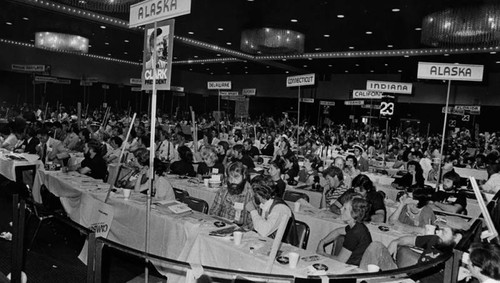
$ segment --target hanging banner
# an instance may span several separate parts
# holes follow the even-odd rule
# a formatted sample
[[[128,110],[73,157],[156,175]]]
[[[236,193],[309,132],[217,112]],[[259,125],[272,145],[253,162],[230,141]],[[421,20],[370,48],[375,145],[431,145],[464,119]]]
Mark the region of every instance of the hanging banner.
[[[468,81],[476,81],[481,82],[483,78],[484,65],[447,64],[445,63],[418,62],[418,69],[417,78],[420,79],[443,80]]]
[[[306,103],[314,103],[314,99],[312,98],[303,98],[302,97],[301,102]]]
[[[129,23],[129,27],[135,27],[152,23],[156,21],[164,20],[169,19],[190,13],[191,9],[191,0],[147,0],[130,6]]]
[[[364,100],[349,100],[351,101],[347,100],[349,101],[344,101],[344,103],[345,105],[356,106],[364,105]]]
[[[286,87],[292,87],[308,85],[314,85],[315,83],[315,74],[314,73],[310,74],[287,77],[286,83]]]
[[[412,92],[412,84],[410,83],[391,82],[383,81],[375,81],[367,80],[366,90],[371,91],[375,91],[392,93],[407,94],[411,94]]]
[[[248,89],[243,89],[242,91],[242,95],[247,96],[255,96],[256,94],[256,89],[254,88],[250,88]]]
[[[210,90],[225,89],[227,90],[232,88],[231,81],[211,81],[207,82],[207,88]]]
[[[144,46],[143,61],[142,82],[142,90],[152,90],[153,77],[156,79],[156,90],[170,90],[171,67],[173,50],[174,24],[174,20],[169,20],[167,21],[159,22],[157,25],[156,34],[155,34],[153,25],[148,25],[145,30],[144,37]],[[154,57],[156,57],[156,74],[153,74],[152,66]],[[156,56],[153,56],[153,51],[156,45]]]
[[[335,106],[335,101],[320,101],[320,105],[329,106]]]
[[[241,99],[235,100],[235,117],[238,118],[244,118],[248,117],[249,101],[248,97],[243,99]]]
[[[365,90],[353,90],[353,99],[381,99],[382,97],[382,92],[369,91]]]

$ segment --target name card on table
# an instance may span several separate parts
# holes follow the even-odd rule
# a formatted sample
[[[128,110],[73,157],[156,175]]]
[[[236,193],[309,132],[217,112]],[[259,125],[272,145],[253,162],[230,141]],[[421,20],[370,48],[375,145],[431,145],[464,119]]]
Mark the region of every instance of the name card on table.
[[[466,81],[476,81],[480,82],[483,78],[484,65],[474,65],[454,64],[438,63],[422,62],[418,62],[418,70],[417,77],[420,79],[445,80]]]

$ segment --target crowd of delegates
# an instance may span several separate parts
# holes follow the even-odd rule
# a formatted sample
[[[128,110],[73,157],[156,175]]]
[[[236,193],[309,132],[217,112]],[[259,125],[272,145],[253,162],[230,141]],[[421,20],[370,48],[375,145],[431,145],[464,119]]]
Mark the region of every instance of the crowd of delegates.
[[[321,206],[340,216],[347,226],[333,231],[319,243],[318,253],[328,256],[323,246],[339,239],[341,244],[334,258],[340,261],[365,267],[372,261],[384,269],[396,268],[400,264],[391,259],[398,246],[414,246],[429,250],[439,249],[444,251],[458,243],[464,231],[442,225],[435,235],[404,237],[393,242],[387,249],[373,242],[365,223],[370,222],[392,224],[410,233],[423,234],[425,224],[436,222],[435,209],[458,213],[466,213],[467,200],[461,186],[460,176],[452,170],[454,166],[488,170],[489,180],[481,186],[486,191],[497,192],[500,187],[500,163],[496,135],[482,135],[473,142],[467,130],[457,132],[447,142],[444,155],[439,152],[440,140],[438,136],[424,138],[417,135],[395,135],[387,138],[383,132],[365,128],[349,129],[342,125],[326,125],[320,128],[304,125],[299,132],[286,119],[276,124],[268,118],[251,123],[223,121],[219,123],[205,117],[200,118],[195,129],[189,122],[158,118],[155,140],[155,144],[150,144],[150,131],[147,117],[135,120],[127,141],[126,135],[132,119],[127,115],[109,115],[109,119],[99,122],[100,112],[96,112],[79,126],[74,116],[69,114],[55,115],[56,119],[42,122],[35,119],[28,122],[20,115],[1,129],[0,146],[8,150],[38,154],[43,163],[52,162],[66,166],[73,153],[84,152],[84,159],[71,169],[98,179],[107,179],[107,165],[123,162],[133,168],[128,175],[118,181],[119,185],[143,192],[149,189],[148,181],[149,151],[155,151],[153,187],[158,198],[176,199],[166,173],[202,178],[221,173],[226,184],[217,192],[214,203],[210,205],[210,214],[234,220],[250,229],[254,229],[263,236],[273,236],[278,228],[280,219],[284,217],[290,218],[284,238],[294,245],[297,241],[293,213],[283,199],[287,185],[294,186],[300,182],[323,194]],[[393,169],[401,169],[404,175],[392,184],[403,192],[396,210],[389,215],[385,205],[385,195],[377,190],[373,183],[365,173],[370,170],[369,159],[391,162]],[[437,182],[441,171],[443,190],[426,188],[425,182]],[[255,169],[260,164],[268,164],[268,170],[260,172]],[[123,160],[119,160],[123,146],[126,154]],[[425,253],[416,260],[425,261]],[[258,176],[251,179],[250,172]],[[376,257],[379,253],[388,257]],[[374,255],[364,259],[365,254]]]

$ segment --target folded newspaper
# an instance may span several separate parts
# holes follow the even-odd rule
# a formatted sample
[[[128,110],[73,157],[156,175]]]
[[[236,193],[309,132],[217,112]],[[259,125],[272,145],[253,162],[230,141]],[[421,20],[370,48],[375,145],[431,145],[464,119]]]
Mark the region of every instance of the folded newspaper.
[[[175,200],[172,200],[168,201],[155,201],[155,204],[160,205],[164,207],[167,207],[170,211],[174,213],[179,214],[192,211],[191,208],[189,208],[187,204]]]

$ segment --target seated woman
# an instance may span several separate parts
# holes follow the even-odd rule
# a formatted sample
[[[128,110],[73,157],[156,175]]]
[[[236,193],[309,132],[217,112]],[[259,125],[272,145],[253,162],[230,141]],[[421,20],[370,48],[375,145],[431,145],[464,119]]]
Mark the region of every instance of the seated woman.
[[[273,181],[270,176],[265,176],[265,175],[260,178],[257,177],[252,180],[252,188],[254,192],[254,200],[247,203],[246,208],[250,213],[254,229],[262,236],[266,237],[274,234],[278,229],[283,218],[286,218],[286,221],[293,217],[291,209],[288,206],[281,198],[276,195],[277,192],[273,185]]]
[[[399,206],[393,214],[389,218],[389,223],[397,225],[406,232],[414,232],[420,234],[424,234],[426,224],[433,224],[436,219],[436,217],[431,207],[428,205],[432,198],[433,193],[433,189],[416,189],[411,197],[405,194],[401,197]]]
[[[396,179],[391,185],[395,188],[400,190],[409,188],[414,187],[424,187],[424,182],[423,171],[421,165],[417,162],[412,160],[407,163],[408,172],[400,178]]]
[[[351,195],[351,199],[347,200],[342,208],[341,215],[341,219],[349,225],[345,227],[335,229],[319,242],[316,252],[321,255],[332,258],[341,262],[359,266],[363,255],[366,249],[372,241],[371,233],[363,222],[365,216],[369,209],[369,205],[367,201],[356,195]],[[341,236],[345,237],[340,253],[337,255],[331,255],[325,252],[324,247],[339,238]]]
[[[197,172],[198,177],[206,176],[210,176],[212,174],[224,174],[224,167],[221,162],[218,161],[218,157],[215,148],[208,146],[204,146],[201,151],[201,155],[203,162],[198,165]]]
[[[178,148],[178,151],[180,160],[176,161],[171,164],[170,169],[172,174],[182,175],[186,175],[192,177],[196,176],[193,165],[192,166],[193,159],[193,155],[191,151],[187,146],[183,145]]]
[[[107,171],[107,166],[105,161],[102,157],[101,152],[102,145],[95,139],[91,139],[85,144],[84,149],[85,159],[81,163],[78,169],[79,173],[87,175],[95,179],[104,179],[106,175]]]
[[[254,200],[254,193],[249,182],[249,176],[247,172],[247,168],[240,162],[235,162],[230,164],[226,169],[226,174],[227,186],[220,189],[217,192],[211,208],[208,214],[223,217],[241,224],[247,227],[252,227],[252,219],[248,216],[249,212],[245,208],[247,203]]]
[[[155,197],[156,199],[161,200],[172,201],[176,199],[175,194],[173,188],[171,184],[166,177],[168,166],[166,163],[160,162],[156,162],[154,166],[155,174],[154,187],[156,192]]]
[[[281,172],[284,170],[285,162],[283,158],[277,158],[270,163],[269,169],[268,171],[272,181],[273,181],[275,189],[276,189],[276,196],[282,199],[286,188],[286,183],[282,180],[281,176]]]
[[[330,211],[339,214],[341,209],[349,197],[353,192],[361,195],[365,199],[369,202],[370,206],[369,211],[366,215],[365,221],[381,223],[385,222],[386,216],[386,209],[384,201],[384,197],[378,192],[376,190],[372,182],[367,175],[361,174],[356,177],[352,182],[352,188],[348,190],[333,203],[330,207]]]

